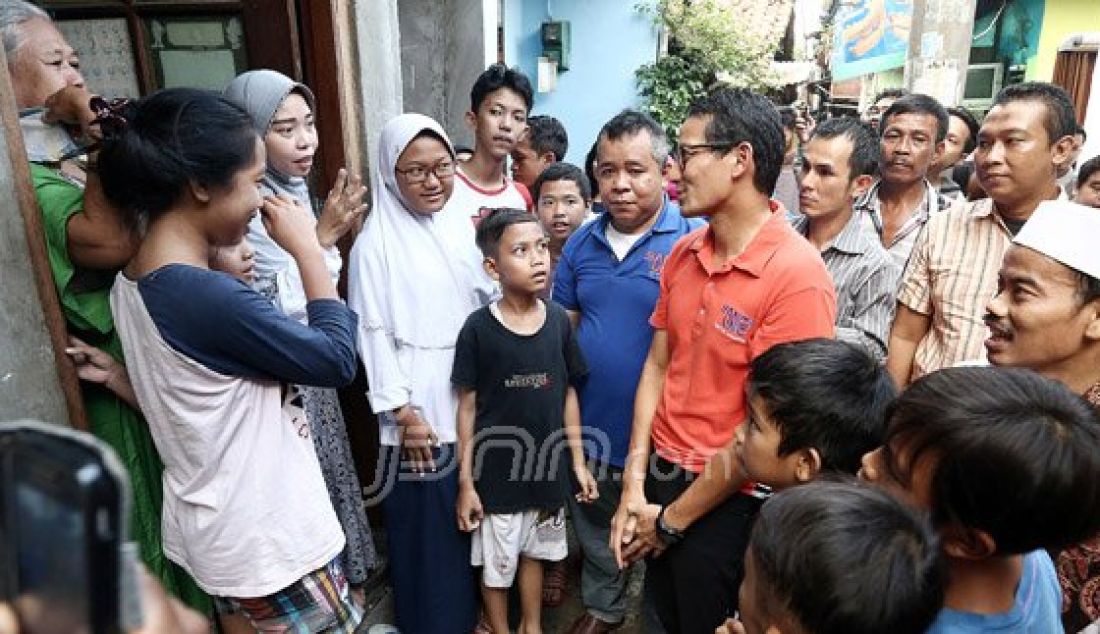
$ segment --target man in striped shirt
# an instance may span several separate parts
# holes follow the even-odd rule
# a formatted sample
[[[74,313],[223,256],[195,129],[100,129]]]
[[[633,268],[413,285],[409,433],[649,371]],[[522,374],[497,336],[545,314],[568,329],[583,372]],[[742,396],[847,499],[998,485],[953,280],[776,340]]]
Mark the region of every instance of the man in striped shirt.
[[[844,117],[824,121],[814,131],[804,150],[799,175],[801,215],[792,222],[794,228],[818,248],[835,285],[837,303],[836,334],[838,339],[859,345],[879,359],[885,357],[888,334],[893,313],[900,269],[880,243],[862,232],[859,218],[853,214],[853,200],[870,186],[879,161],[878,143],[869,127],[854,118]]]
[[[1010,242],[1041,201],[1065,196],[1055,181],[1056,170],[1068,160],[1074,147],[1075,113],[1069,97],[1062,88],[1038,81],[1008,86],[999,93],[980,130],[974,163],[980,184],[990,197],[932,216],[919,237],[902,277],[896,316],[891,330],[887,368],[901,387],[927,373],[981,357],[987,331],[982,319],[987,302],[996,294],[999,267]]]
[[[880,177],[857,202],[855,207],[868,236],[879,241],[893,257],[898,267],[904,267],[921,229],[933,214],[947,208],[951,202],[939,194],[928,178],[929,169],[944,152],[949,120],[946,110],[934,98],[921,94],[909,94],[894,102],[884,114],[879,126],[880,150]]]

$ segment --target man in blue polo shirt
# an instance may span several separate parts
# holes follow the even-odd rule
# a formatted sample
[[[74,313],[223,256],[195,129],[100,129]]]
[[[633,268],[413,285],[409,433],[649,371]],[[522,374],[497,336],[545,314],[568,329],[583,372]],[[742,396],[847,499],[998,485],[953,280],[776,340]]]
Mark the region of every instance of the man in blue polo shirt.
[[[621,624],[626,614],[626,590],[628,575],[621,572],[608,546],[610,525],[621,495],[621,473],[629,445],[634,396],[653,332],[649,319],[658,298],[661,269],[676,240],[703,224],[701,220],[686,220],[662,190],[662,168],[670,152],[666,136],[660,125],[645,113],[626,109],[606,123],[598,136],[596,177],[607,212],[579,229],[567,242],[555,273],[553,296],[569,313],[591,372],[579,393],[587,456],[599,484],[599,499],[591,504],[571,504],[570,512],[583,552],[582,596],[587,611],[573,623],[569,634],[592,634],[611,631]]]

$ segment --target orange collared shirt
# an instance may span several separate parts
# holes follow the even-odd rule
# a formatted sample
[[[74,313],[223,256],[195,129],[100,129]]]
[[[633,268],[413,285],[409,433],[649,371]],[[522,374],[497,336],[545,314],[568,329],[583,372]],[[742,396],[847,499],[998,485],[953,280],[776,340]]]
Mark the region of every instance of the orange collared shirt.
[[[699,473],[708,459],[729,442],[746,415],[745,383],[751,361],[775,344],[817,337],[833,338],[835,331],[836,299],[833,284],[817,250],[789,226],[783,210],[772,203],[772,215],[742,253],[715,269],[713,234],[709,225],[683,237],[670,252],[661,276],[659,299],[649,323],[667,332],[670,360],[650,433],[655,451],[663,458]]]

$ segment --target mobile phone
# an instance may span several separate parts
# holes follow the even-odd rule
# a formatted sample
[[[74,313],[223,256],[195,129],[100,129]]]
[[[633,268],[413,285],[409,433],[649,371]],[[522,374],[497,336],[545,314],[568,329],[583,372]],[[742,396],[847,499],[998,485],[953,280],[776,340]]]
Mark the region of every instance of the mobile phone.
[[[130,584],[124,547],[129,499],[129,486],[125,471],[112,451],[94,437],[54,425],[32,422],[0,423],[0,598],[14,607],[24,634],[113,634],[121,632],[129,619],[124,618],[123,591]]]

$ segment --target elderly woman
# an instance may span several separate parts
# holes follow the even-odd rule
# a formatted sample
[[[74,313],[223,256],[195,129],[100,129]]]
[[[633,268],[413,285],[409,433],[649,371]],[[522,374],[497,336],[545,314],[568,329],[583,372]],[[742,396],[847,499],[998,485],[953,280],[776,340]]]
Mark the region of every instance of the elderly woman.
[[[85,89],[77,54],[42,10],[23,0],[0,0],[0,31],[31,165],[31,174],[41,212],[50,267],[69,331],[95,347],[77,344],[80,358],[109,366],[122,360],[121,347],[112,318],[108,298],[115,272],[131,258],[136,242],[134,233],[106,201],[94,170],[85,171],[83,162],[70,157],[78,156],[81,139],[73,140],[59,121],[70,125],[83,137],[94,137],[89,92]],[[112,389],[126,382],[115,374],[89,364],[81,368],[81,377],[100,381],[82,383],[83,398],[92,432],[112,445],[129,471],[133,495],[131,533],[138,543],[143,561],[169,591],[198,609],[209,611],[209,600],[185,573],[165,558],[161,543],[162,465],[145,422],[135,405],[120,398]],[[94,348],[100,348],[111,356],[97,354]]]

